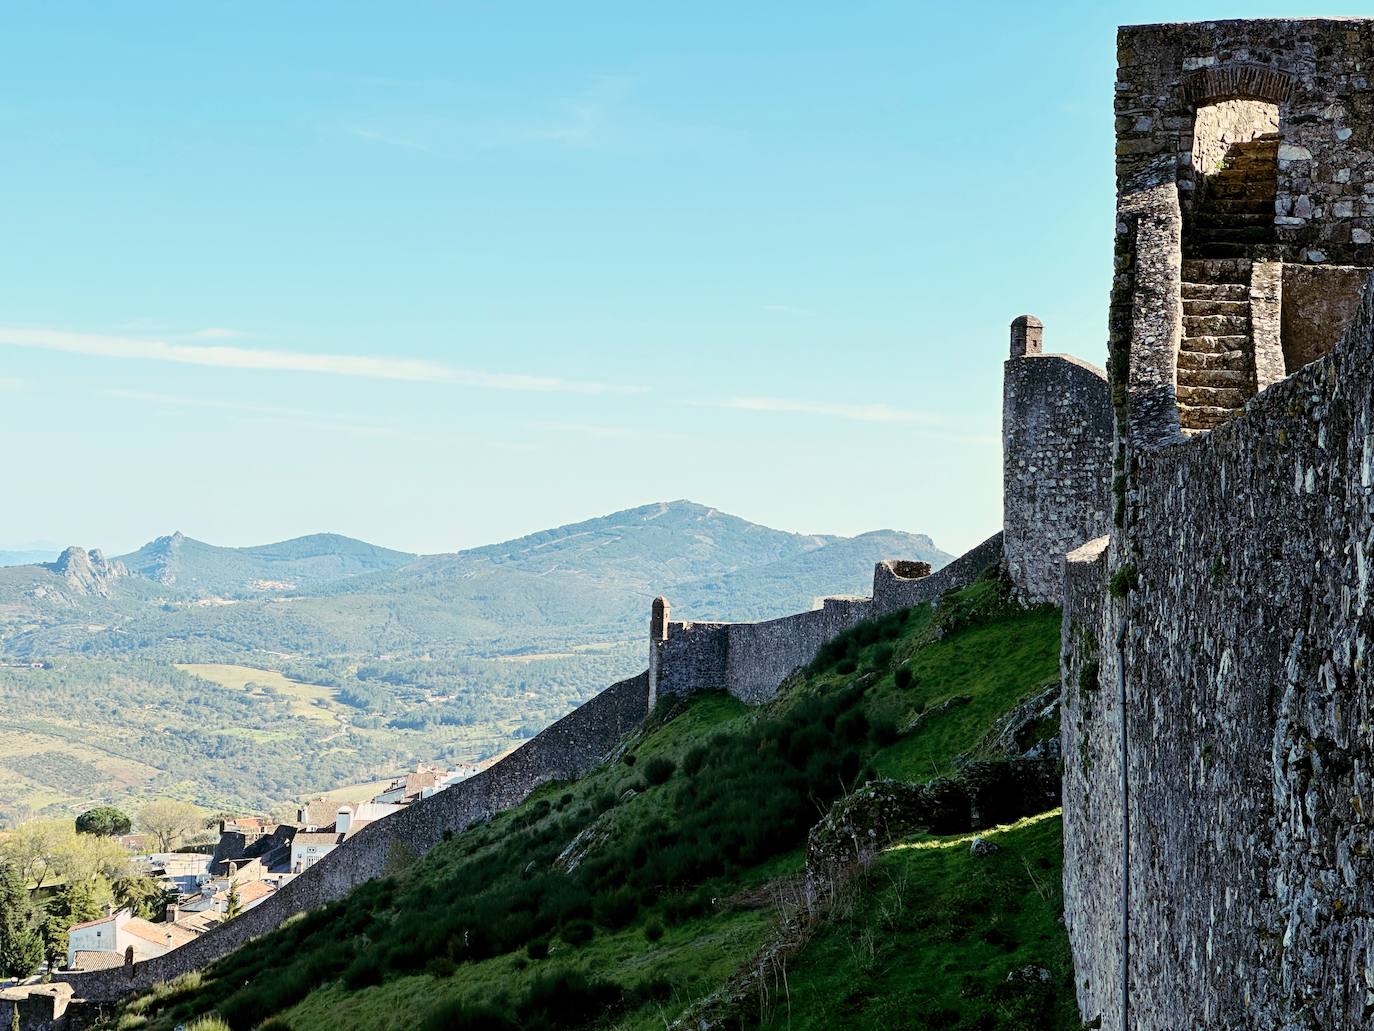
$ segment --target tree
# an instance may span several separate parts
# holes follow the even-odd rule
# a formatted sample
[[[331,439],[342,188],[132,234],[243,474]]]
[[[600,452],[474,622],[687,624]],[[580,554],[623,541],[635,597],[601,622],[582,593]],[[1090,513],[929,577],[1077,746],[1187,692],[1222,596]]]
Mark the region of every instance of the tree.
[[[178,839],[199,829],[203,822],[201,811],[189,803],[172,800],[160,800],[151,803],[139,810],[137,818],[139,827],[157,837],[161,851],[169,851]]]
[[[70,821],[59,819],[35,819],[22,824],[6,835],[0,847],[0,858],[12,864],[22,881],[39,889],[56,870],[55,857],[77,837]]]
[[[224,914],[224,920],[226,921],[234,919],[242,913],[242,906],[236,880],[230,882],[229,892],[226,901],[226,906]]]
[[[102,885],[107,892],[110,883],[129,875],[131,863],[128,853],[113,839],[90,835],[82,834],[72,836],[63,842],[51,858],[52,867],[67,881]]]
[[[37,969],[42,959],[42,942],[33,920],[33,912],[25,882],[13,865],[6,863],[0,870],[0,977],[28,977]]]
[[[99,806],[81,814],[75,821],[75,829],[80,833],[102,836],[111,836],[128,834],[132,825],[130,817],[118,808],[111,806]]]
[[[39,928],[42,940],[43,952],[52,968],[65,960],[69,946],[69,929],[75,924],[99,918],[103,913],[97,888],[89,883],[76,883],[63,884],[46,903],[46,913]]]
[[[131,875],[113,882],[113,895],[116,907],[120,909],[129,908],[135,916],[147,920],[161,920],[166,909],[165,893],[154,878],[144,875]]]

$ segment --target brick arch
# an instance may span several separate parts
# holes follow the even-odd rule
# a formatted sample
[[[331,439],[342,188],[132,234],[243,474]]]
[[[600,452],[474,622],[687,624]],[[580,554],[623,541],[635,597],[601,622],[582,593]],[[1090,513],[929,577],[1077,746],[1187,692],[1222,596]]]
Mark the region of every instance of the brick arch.
[[[1293,78],[1289,73],[1267,66],[1252,64],[1213,65],[1187,74],[1182,81],[1183,96],[1194,108],[1220,100],[1243,97],[1267,101],[1281,105],[1290,99],[1294,87]]]

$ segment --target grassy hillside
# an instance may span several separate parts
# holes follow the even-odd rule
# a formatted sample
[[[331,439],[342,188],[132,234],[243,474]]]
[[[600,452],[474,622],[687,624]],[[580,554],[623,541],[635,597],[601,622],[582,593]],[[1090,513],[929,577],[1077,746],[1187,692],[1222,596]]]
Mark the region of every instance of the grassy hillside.
[[[1057,678],[1058,612],[1008,607],[998,581],[984,580],[951,598],[936,612],[925,606],[862,626],[833,645],[771,705],[751,710],[718,693],[663,705],[613,759],[577,783],[546,786],[520,806],[414,860],[398,855],[393,874],[260,940],[206,971],[130,1003],[109,1027],[166,1029],[213,1012],[238,1029],[662,1028],[732,980],[760,951],[783,956],[787,976],[761,995],[753,989],[738,1020],[780,1027],[1072,1028],[1072,985],[1060,915],[1058,821],[1054,813],[987,835],[1002,847],[992,858],[972,858],[967,837],[912,836],[889,848],[827,908],[808,904],[801,883],[808,831],[837,799],[885,769],[918,781],[957,768],[959,756],[980,749],[995,719]]]

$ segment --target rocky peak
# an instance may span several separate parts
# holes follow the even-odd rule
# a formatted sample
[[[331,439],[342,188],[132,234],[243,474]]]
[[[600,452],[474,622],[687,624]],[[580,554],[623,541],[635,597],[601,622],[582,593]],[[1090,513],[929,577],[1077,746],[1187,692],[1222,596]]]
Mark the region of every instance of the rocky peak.
[[[55,562],[46,564],[46,568],[64,578],[70,588],[78,594],[108,596],[111,583],[120,577],[128,575],[128,571],[122,562],[109,560],[100,549],[87,550],[78,546],[71,546],[64,550]]]

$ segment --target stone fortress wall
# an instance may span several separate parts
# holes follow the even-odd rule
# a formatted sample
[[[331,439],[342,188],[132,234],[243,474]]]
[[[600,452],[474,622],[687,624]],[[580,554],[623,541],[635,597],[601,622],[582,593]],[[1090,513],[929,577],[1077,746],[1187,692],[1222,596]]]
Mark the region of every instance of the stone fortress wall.
[[[1116,266],[1109,321],[1119,503],[1108,534],[1069,554],[1065,562],[1061,729],[1064,760],[1065,908],[1082,1017],[1107,1031],[1200,1027],[1233,1031],[1374,1027],[1374,782],[1374,689],[1368,666],[1374,619],[1369,582],[1374,533],[1374,288],[1368,287],[1374,212],[1374,20],[1323,19],[1129,27],[1118,37]],[[1274,108],[1273,215],[1208,235],[1202,215],[1207,187],[1191,154],[1208,106],[1241,100]],[[1181,433],[1185,342],[1199,340],[1188,366],[1210,370],[1209,356],[1242,339],[1255,372],[1250,395],[1206,429]]]
[[[1043,354],[1043,322],[1029,315],[1016,318],[1011,328],[1011,355],[1004,368],[1003,440],[1003,527],[1007,569],[1023,600],[1029,603],[1060,602],[1065,553],[1107,532],[1110,518],[1110,469],[1115,421],[1105,371],[1069,355]]]
[[[1002,559],[1003,536],[1000,532],[933,574],[926,562],[884,561],[875,567],[872,597],[826,597],[812,610],[768,621],[745,623],[671,621],[667,599],[656,599],[651,617],[650,672],[653,699],[665,694],[684,696],[700,691],[723,689],[750,705],[769,701],[789,675],[810,663],[824,644],[863,621],[926,602],[937,602],[944,593],[969,584],[986,568]]]
[[[159,957],[115,969],[55,974],[55,980],[70,983],[77,999],[106,1003],[203,966],[276,928],[288,917],[340,899],[359,884],[384,875],[395,859],[423,855],[444,839],[516,805],[544,783],[578,778],[593,769],[647,714],[648,682],[646,672],[609,687],[484,771],[367,827],[257,906],[190,943]]]

